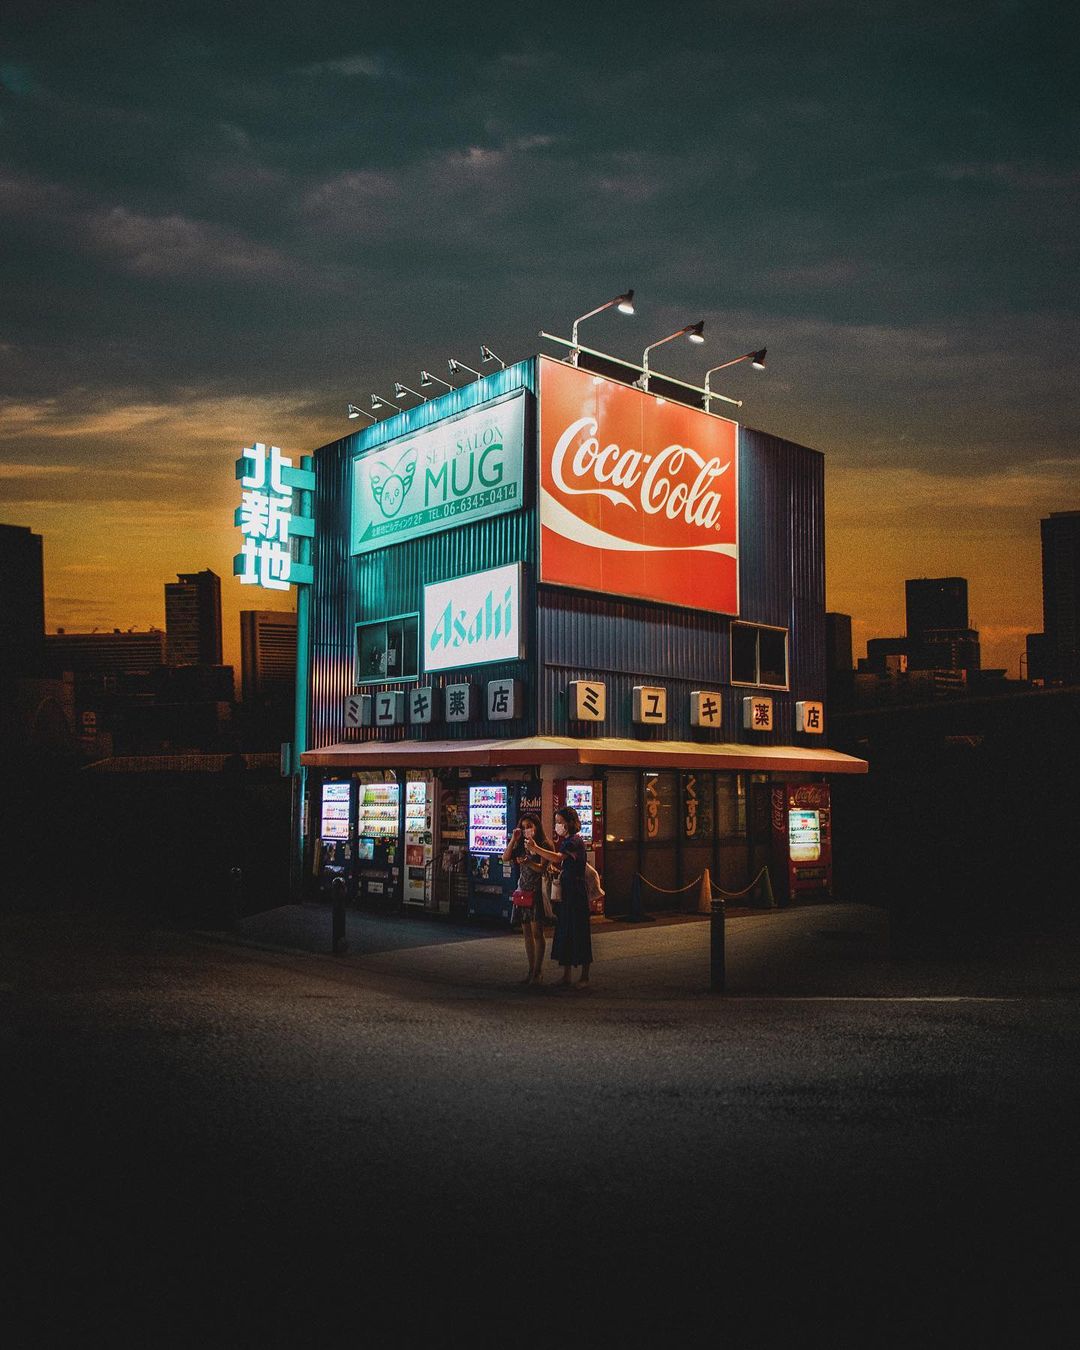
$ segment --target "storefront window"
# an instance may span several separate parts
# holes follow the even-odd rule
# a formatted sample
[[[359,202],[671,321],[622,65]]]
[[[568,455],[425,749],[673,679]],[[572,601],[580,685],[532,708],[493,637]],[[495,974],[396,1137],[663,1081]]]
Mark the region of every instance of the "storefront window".
[[[718,837],[722,840],[729,838],[746,836],[746,797],[745,776],[740,773],[722,773],[717,775],[717,811],[716,820]]]
[[[683,810],[682,814],[684,838],[688,841],[711,843],[713,828],[713,774],[705,772],[686,772],[683,776]]]
[[[636,843],[638,836],[637,773],[630,771],[613,771],[608,774],[604,798],[605,808],[605,841],[610,844]]]
[[[767,687],[786,688],[788,684],[787,657],[787,630],[734,622],[731,629],[731,678],[733,683]]]
[[[652,773],[646,772],[642,774],[643,796],[642,837],[646,843],[672,842],[676,836],[678,775],[673,772]]]
[[[418,640],[419,624],[418,615],[414,614],[356,625],[356,680],[357,684],[398,679],[415,679],[418,675]]]

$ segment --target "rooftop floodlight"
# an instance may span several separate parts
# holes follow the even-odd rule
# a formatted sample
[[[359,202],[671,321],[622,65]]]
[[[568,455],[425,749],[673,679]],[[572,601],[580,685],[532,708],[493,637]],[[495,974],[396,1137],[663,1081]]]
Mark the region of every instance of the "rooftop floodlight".
[[[505,369],[506,363],[499,357],[486,345],[482,345],[481,350],[482,364],[494,361],[498,362],[501,368]]]
[[[428,388],[435,384],[439,384],[448,389],[454,389],[453,385],[439,377],[433,375],[425,369],[421,371],[421,377],[420,382],[421,388]]]
[[[371,413],[367,412],[350,402],[347,406],[347,415],[350,420],[354,420],[362,415],[373,421],[379,420]]]
[[[413,396],[425,402],[429,401],[427,396],[423,395],[399,382],[395,382],[394,389],[396,399],[400,400],[408,394]]]
[[[451,375],[456,377],[461,370],[466,370],[473,374],[478,379],[482,378],[481,372],[453,358],[449,358],[447,363],[449,372]]]
[[[370,406],[375,412],[381,408],[393,408],[393,404],[389,401],[372,392]]]
[[[763,347],[759,350],[747,353],[712,368],[706,373],[704,384],[704,405],[707,411],[711,397],[721,397],[712,393],[710,383],[711,375],[721,370],[748,360],[752,363],[754,369],[761,370],[765,369],[765,361],[767,348]]]
[[[705,340],[703,335],[704,321],[699,322],[684,327],[672,334],[649,345],[644,349],[642,364],[642,376],[634,383],[641,389],[648,391],[650,375],[649,368],[649,352],[655,348],[685,335],[693,343],[701,343]]]
[[[626,291],[574,320],[571,338],[572,346],[570,355],[568,359],[570,364],[576,366],[578,362],[579,351],[578,344],[578,325],[583,321],[612,307],[617,307],[621,313],[632,316],[635,312],[633,301],[634,291],[632,288]]]

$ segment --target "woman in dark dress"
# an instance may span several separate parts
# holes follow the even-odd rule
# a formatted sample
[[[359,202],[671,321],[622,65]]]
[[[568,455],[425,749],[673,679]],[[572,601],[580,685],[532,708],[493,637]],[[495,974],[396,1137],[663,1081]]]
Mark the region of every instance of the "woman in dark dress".
[[[564,807],[555,812],[556,849],[550,852],[538,846],[535,841],[525,844],[529,852],[561,865],[561,902],[558,907],[551,958],[563,967],[562,985],[570,985],[573,966],[581,966],[579,985],[588,986],[592,954],[590,917],[585,878],[586,849],[580,834],[580,820],[574,808]]]
[[[529,973],[523,983],[541,983],[546,946],[544,928],[549,915],[544,887],[545,874],[549,871],[549,863],[537,856],[530,857],[527,848],[528,841],[533,840],[544,849],[551,850],[551,844],[537,815],[528,812],[521,815],[503,853],[503,861],[518,863],[518,888],[532,897],[532,907],[521,907],[519,911],[529,965]]]

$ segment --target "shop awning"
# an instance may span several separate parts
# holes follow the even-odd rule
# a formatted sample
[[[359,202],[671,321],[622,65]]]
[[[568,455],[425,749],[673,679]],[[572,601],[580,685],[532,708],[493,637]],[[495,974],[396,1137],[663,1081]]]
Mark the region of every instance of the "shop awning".
[[[674,768],[844,774],[867,773],[867,761],[833,750],[797,746],[673,741],[643,742],[627,738],[599,738],[586,740],[539,736],[531,737],[467,741],[343,742],[305,752],[301,758],[305,766],[345,771],[358,768],[513,767],[547,764],[581,767],[605,766],[662,769]]]

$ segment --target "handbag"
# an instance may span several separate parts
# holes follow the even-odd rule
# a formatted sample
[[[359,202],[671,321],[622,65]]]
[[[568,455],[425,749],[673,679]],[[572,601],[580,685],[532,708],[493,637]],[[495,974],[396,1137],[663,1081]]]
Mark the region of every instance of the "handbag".
[[[591,904],[604,898],[605,892],[602,886],[598,872],[592,865],[587,863],[585,870],[585,880],[587,897]]]
[[[534,898],[532,893],[516,888],[512,895],[512,902],[516,907],[524,909],[532,909],[534,902]]]
[[[551,874],[549,878],[549,894],[550,902],[554,905],[559,904],[562,898],[561,883],[561,877],[556,874]]]

